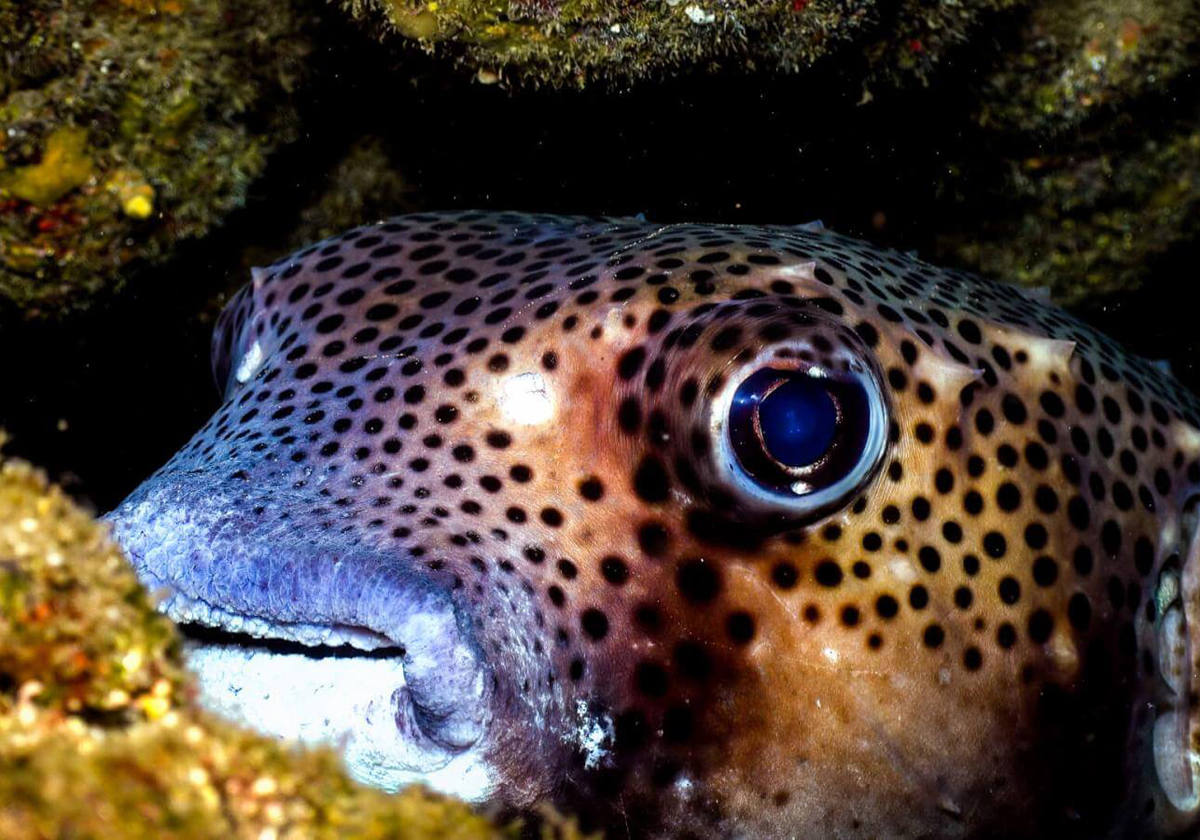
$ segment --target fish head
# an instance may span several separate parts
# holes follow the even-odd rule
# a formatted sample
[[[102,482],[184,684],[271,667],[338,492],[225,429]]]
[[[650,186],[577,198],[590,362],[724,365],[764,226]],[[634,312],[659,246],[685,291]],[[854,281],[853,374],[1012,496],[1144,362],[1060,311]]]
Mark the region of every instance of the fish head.
[[[1097,835],[1112,825],[1149,832],[1190,827],[1197,810],[1193,543],[1200,451],[1195,402],[1167,377],[1062,312],[1021,292],[819,230],[673,225],[500,214],[410,216],[356,229],[260,269],[222,315],[214,335],[214,368],[227,400],[205,427],[109,518],[142,577],[177,621],[217,630],[197,633],[189,655],[212,705],[267,732],[342,745],[353,774],[386,789],[419,780],[470,799],[521,807],[548,797],[634,835],[979,836]]]

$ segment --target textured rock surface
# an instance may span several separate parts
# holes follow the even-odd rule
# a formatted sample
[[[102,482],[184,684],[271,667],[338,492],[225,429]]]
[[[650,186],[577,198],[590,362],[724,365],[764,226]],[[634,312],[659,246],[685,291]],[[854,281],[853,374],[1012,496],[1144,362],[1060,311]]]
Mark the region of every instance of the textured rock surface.
[[[1200,113],[1142,133],[1107,124],[1066,147],[1007,160],[991,191],[998,211],[972,228],[939,236],[940,258],[964,265],[988,275],[1048,289],[1063,303],[1079,303],[1135,290],[1161,270],[1160,264],[1173,249],[1193,241],[1200,221],[1200,117]]]
[[[1133,290],[1162,270],[1169,252],[1194,240],[1200,213],[1200,88],[1194,72],[1200,61],[1200,4],[1193,0],[1138,0],[1112,4],[1097,0],[1057,0],[1034,6],[1008,45],[1003,60],[983,77],[971,107],[982,140],[971,158],[958,161],[962,170],[972,173],[957,201],[973,223],[939,232],[940,257],[997,277],[1050,289],[1058,300],[1073,303]]]
[[[290,94],[302,75],[317,5],[256,0],[237,4],[189,0],[115,0],[93,3],[63,3],[52,0],[0,0],[0,201],[0,304],[13,301],[29,316],[85,307],[96,293],[119,286],[125,268],[140,261],[156,262],[171,254],[177,242],[206,233],[243,201],[247,188],[262,171],[271,152],[294,135],[295,111]]]
[[[459,803],[411,788],[394,797],[357,786],[345,778],[334,755],[320,750],[299,754],[219,722],[194,708],[192,684],[178,663],[178,638],[171,624],[155,612],[127,564],[99,526],[26,463],[0,461],[0,838],[111,837],[240,838],[339,837],[466,840],[515,836],[515,828],[503,829]],[[579,837],[570,821],[554,821],[548,836]]]
[[[1003,40],[1002,57],[985,77],[976,107],[979,124],[1000,131],[1057,134],[1082,124],[1096,115],[1109,115],[1139,99],[1160,97],[1171,85],[1197,66],[1200,41],[1200,5],[1194,0],[1045,0],[1030,7],[1014,36]]]
[[[806,68],[845,45],[856,44],[867,61],[868,77],[923,78],[955,47],[960,45],[997,11],[1018,6],[1018,0],[971,0],[936,4],[907,0],[894,5],[870,0],[668,0],[628,3],[584,0],[341,0],[351,11],[388,35],[397,35],[454,58],[485,81],[509,79],[527,84],[571,85],[597,81],[623,82],[658,77],[696,66],[792,71]]]

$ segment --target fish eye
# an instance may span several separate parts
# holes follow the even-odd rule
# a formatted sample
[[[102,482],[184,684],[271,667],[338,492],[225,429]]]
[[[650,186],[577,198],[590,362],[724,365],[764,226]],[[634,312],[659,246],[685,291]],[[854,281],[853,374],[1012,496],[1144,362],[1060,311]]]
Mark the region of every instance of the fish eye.
[[[727,384],[715,410],[718,469],[738,493],[791,518],[818,515],[844,503],[872,477],[886,447],[887,406],[877,378],[867,365],[851,364],[835,370],[816,365],[781,364],[779,359],[758,359]]]

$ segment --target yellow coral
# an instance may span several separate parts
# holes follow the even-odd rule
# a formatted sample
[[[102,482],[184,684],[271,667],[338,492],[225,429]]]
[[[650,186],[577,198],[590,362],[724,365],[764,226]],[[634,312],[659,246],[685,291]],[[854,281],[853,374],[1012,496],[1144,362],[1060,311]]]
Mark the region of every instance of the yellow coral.
[[[127,169],[118,169],[105,180],[105,189],[115,196],[124,214],[130,218],[139,219],[149,218],[154,212],[155,190],[138,171]]]
[[[74,127],[66,127],[55,130],[47,139],[41,162],[18,168],[0,180],[0,188],[11,195],[40,206],[48,206],[87,182],[93,175],[93,164],[86,152],[87,142],[87,130]]]
[[[410,10],[403,2],[392,2],[388,6],[390,20],[397,30],[405,36],[415,40],[432,40],[436,38],[439,28],[438,19],[433,12],[438,8],[436,3],[429,4],[432,8],[428,6],[415,10]]]
[[[153,203],[150,196],[138,194],[129,198],[123,203],[122,208],[125,214],[133,218],[144,219],[149,217],[153,211]]]

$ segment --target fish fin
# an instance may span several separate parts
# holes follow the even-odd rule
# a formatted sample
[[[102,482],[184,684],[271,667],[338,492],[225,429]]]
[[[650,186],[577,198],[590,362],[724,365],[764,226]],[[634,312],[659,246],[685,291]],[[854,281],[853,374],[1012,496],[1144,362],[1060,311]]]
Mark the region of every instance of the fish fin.
[[[818,233],[826,231],[826,227],[822,220],[817,219],[808,222],[795,225],[795,228],[802,231],[813,233]]]
[[[1036,286],[1023,287],[1025,294],[1037,301],[1048,304],[1052,303],[1052,292],[1049,286],[1040,285]]]

